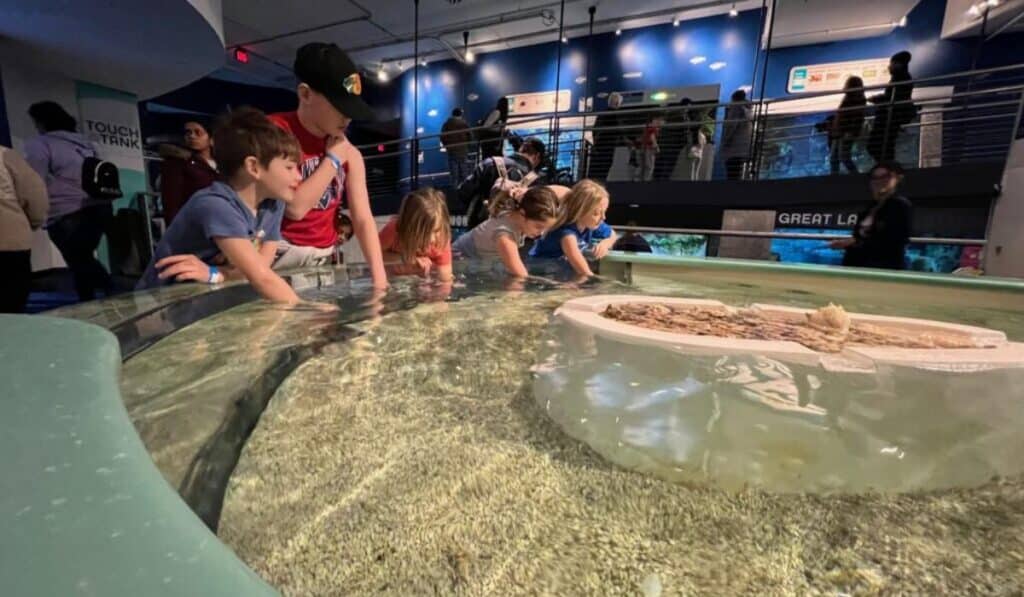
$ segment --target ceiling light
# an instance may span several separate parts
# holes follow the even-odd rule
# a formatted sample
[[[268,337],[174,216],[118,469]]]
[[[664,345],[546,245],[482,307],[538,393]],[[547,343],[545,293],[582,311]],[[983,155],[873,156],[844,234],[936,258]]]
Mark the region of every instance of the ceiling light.
[[[472,50],[467,49],[465,54],[465,58],[468,63],[474,63],[475,61],[475,55],[472,51]]]
[[[426,59],[425,58],[420,60],[420,66],[425,67],[427,67],[428,64]]]
[[[389,79],[388,74],[385,69],[383,64],[377,72],[377,78],[379,82],[386,83]]]
[[[706,57],[702,56],[694,56],[694,57],[690,59],[690,63],[694,65],[700,64],[706,61]]]
[[[903,16],[898,23],[898,26],[902,28],[907,26],[907,16]]]
[[[680,22],[679,18],[675,18],[672,23],[674,27],[678,27],[680,23]]]
[[[721,69],[725,67],[727,63],[723,61],[716,61],[718,62],[710,63],[709,68],[716,71]]]
[[[562,43],[567,44],[568,42],[568,38],[563,36],[561,39]]]
[[[729,17],[733,18],[737,17],[739,13],[737,9],[734,6],[728,13]]]
[[[617,36],[621,36],[622,32],[622,30],[620,29],[616,29],[615,31],[615,35]]]

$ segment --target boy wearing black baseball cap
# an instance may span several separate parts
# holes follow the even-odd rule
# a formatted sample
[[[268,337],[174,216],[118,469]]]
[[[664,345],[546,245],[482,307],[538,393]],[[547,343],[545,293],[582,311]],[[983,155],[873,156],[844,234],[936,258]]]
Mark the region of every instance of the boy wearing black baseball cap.
[[[297,138],[302,150],[301,168],[303,179],[286,211],[282,227],[283,239],[274,269],[282,269],[330,263],[338,240],[335,224],[343,199],[347,199],[355,236],[369,265],[375,288],[385,288],[387,284],[380,245],[367,191],[365,166],[362,155],[346,138],[346,128],[352,119],[371,120],[374,113],[361,97],[362,83],[358,68],[345,53],[334,44],[310,43],[298,49],[293,70],[300,82],[297,89],[299,103],[297,111],[270,115],[271,121]]]

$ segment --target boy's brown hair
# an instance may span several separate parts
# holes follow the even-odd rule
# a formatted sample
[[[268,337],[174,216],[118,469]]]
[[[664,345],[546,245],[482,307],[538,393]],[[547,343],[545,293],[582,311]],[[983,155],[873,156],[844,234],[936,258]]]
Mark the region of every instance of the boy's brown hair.
[[[301,163],[301,149],[296,138],[271,122],[262,111],[249,107],[241,107],[221,116],[214,127],[213,140],[213,155],[221,174],[229,179],[242,168],[247,157],[254,156],[263,167],[267,167],[274,158],[291,158],[297,163]]]

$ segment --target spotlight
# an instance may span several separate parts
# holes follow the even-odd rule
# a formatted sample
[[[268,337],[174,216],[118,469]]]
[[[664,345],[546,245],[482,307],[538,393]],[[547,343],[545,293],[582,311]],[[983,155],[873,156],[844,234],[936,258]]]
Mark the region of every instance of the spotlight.
[[[561,39],[561,40],[563,44],[567,44],[568,42],[568,38],[563,36]]]
[[[675,18],[672,23],[674,27],[678,27],[680,23],[680,20],[677,18]]]
[[[898,23],[899,27],[903,28],[907,26],[907,16],[903,16]]]
[[[388,74],[385,69],[383,64],[377,72],[377,77],[378,81],[384,83],[388,82],[389,78]]]
[[[421,67],[427,67],[428,65],[428,63],[426,59],[424,58],[425,59],[421,59],[420,64]]]
[[[615,31],[615,35],[617,36],[621,36],[622,32],[622,30],[620,29],[616,29]]]
[[[733,18],[737,17],[739,13],[737,9],[733,8],[729,10],[729,17]]]
[[[475,62],[475,55],[472,51],[472,50],[467,49],[465,54],[465,58],[467,62],[471,64]]]

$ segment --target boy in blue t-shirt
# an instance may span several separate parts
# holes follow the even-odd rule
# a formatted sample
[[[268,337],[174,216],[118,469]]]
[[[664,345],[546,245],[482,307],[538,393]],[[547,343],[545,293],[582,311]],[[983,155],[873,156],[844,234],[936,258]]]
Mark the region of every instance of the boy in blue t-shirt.
[[[263,298],[277,302],[295,303],[300,300],[289,284],[271,269],[276,252],[285,202],[291,201],[302,176],[298,168],[300,152],[296,139],[270,122],[262,112],[251,108],[243,108],[232,112],[214,132],[214,155],[225,180],[198,191],[178,214],[160,242],[137,288],[151,288],[174,282],[193,281],[217,285],[226,278],[246,278]]]

